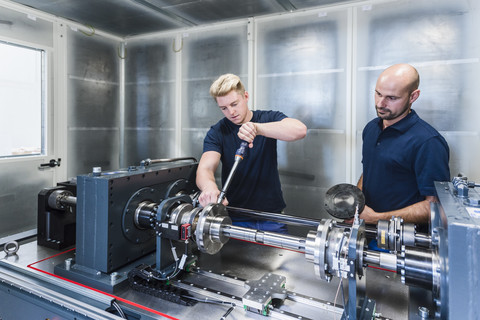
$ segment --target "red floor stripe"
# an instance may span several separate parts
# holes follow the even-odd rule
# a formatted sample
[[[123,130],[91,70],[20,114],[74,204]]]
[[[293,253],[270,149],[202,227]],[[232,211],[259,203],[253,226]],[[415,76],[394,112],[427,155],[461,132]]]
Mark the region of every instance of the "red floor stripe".
[[[165,314],[153,309],[144,306],[134,302],[105,292],[85,285],[71,280],[54,274],[44,270],[32,266],[41,262],[52,258],[69,252],[76,249],[73,248],[66,251],[56,254],[52,256],[30,264],[27,267],[40,272],[57,278],[79,286],[105,295],[113,298],[117,300],[144,310],[164,317],[173,320],[178,320],[180,319]]]

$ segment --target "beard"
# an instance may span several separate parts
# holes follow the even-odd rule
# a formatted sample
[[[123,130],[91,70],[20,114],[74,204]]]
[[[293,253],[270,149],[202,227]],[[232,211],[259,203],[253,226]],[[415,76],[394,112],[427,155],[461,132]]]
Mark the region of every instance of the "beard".
[[[393,120],[404,114],[409,110],[410,106],[407,102],[398,112],[393,112],[390,109],[381,107],[375,106],[376,112],[378,117],[384,120]]]

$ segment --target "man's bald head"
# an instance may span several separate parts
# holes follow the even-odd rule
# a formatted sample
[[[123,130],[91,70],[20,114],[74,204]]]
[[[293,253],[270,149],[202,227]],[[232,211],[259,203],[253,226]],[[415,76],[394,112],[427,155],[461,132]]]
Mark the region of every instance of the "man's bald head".
[[[420,81],[418,71],[412,66],[408,64],[403,63],[393,65],[384,70],[380,75],[377,82],[388,82],[393,83],[399,88],[406,89],[410,93],[418,89]]]
[[[375,105],[377,114],[383,121],[384,128],[393,124],[399,121],[408,115],[412,104],[416,101],[420,94],[419,85],[419,75],[417,71],[413,66],[406,64],[396,64],[384,70],[378,78],[375,89]]]

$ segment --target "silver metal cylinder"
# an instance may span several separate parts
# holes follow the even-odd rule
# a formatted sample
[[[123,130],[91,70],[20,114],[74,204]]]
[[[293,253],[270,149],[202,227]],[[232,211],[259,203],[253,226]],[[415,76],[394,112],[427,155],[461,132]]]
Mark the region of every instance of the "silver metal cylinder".
[[[146,229],[153,229],[154,225],[152,221],[153,217],[155,217],[156,213],[156,209],[158,206],[158,204],[148,201],[144,201],[139,204],[135,211],[134,216],[134,223],[136,227],[143,230]]]
[[[379,262],[380,267],[389,270],[393,271],[397,271],[397,255],[395,254],[380,252],[379,256],[380,264]]]
[[[364,263],[365,263],[376,266],[380,266],[380,252],[378,251],[364,251]]]
[[[243,240],[253,242],[257,242],[256,239],[256,235],[257,231],[258,230],[241,227],[230,225],[232,226],[225,226],[222,230],[224,234],[230,238],[240,239]]]
[[[415,236],[415,246],[427,247],[427,248],[431,246],[431,236],[427,234],[419,233],[418,232]]]
[[[266,232],[258,230],[235,226],[231,226],[225,227],[221,231],[228,237],[247,241],[262,244],[298,251],[305,253],[305,238],[282,234],[270,232]]]
[[[50,208],[55,209],[59,209],[63,210],[67,207],[75,207],[76,205],[77,198],[73,196],[73,195],[70,191],[66,190],[56,190],[52,192],[48,198],[48,204]]]
[[[405,284],[409,285],[413,285],[426,288],[427,289],[432,290],[433,284],[433,275],[434,271],[433,254],[431,250],[420,249],[414,248],[407,248],[405,252],[404,262]]]

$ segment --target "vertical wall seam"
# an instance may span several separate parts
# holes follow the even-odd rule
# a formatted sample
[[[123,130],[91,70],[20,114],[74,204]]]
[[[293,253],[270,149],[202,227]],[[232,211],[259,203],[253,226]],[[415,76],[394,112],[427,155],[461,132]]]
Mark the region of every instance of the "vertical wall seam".
[[[254,111],[257,99],[256,98],[256,66],[256,31],[255,22],[254,18],[249,18],[247,25],[247,63],[248,85],[247,90],[250,94],[250,98],[248,102],[249,108]]]
[[[182,54],[183,50],[179,50],[181,51],[175,52],[176,61],[175,70],[176,71],[175,76],[175,152],[175,157],[182,157],[182,143],[183,139],[182,134],[182,92],[183,88],[182,73]],[[183,37],[180,33],[176,35],[175,40],[176,43],[182,43]]]
[[[125,115],[126,111],[125,98],[126,86],[125,88],[126,83],[125,78],[125,58],[118,57],[120,61],[119,70],[119,77],[120,75],[119,84],[119,110],[120,108],[119,117],[119,160],[119,164],[122,169],[126,166],[125,161]],[[123,40],[120,44],[120,49],[123,54],[123,57],[125,57],[126,44]]]
[[[351,172],[353,181],[351,182],[356,185],[360,176],[361,172],[357,172],[357,162],[356,164],[357,154],[362,151],[357,149],[357,121],[356,123],[357,115],[357,78],[358,74],[357,72],[358,68],[357,59],[357,49],[358,35],[357,31],[358,23],[358,12],[357,7],[352,7],[352,70],[352,87],[351,89],[352,99],[352,152],[351,156],[352,162],[352,168]]]

